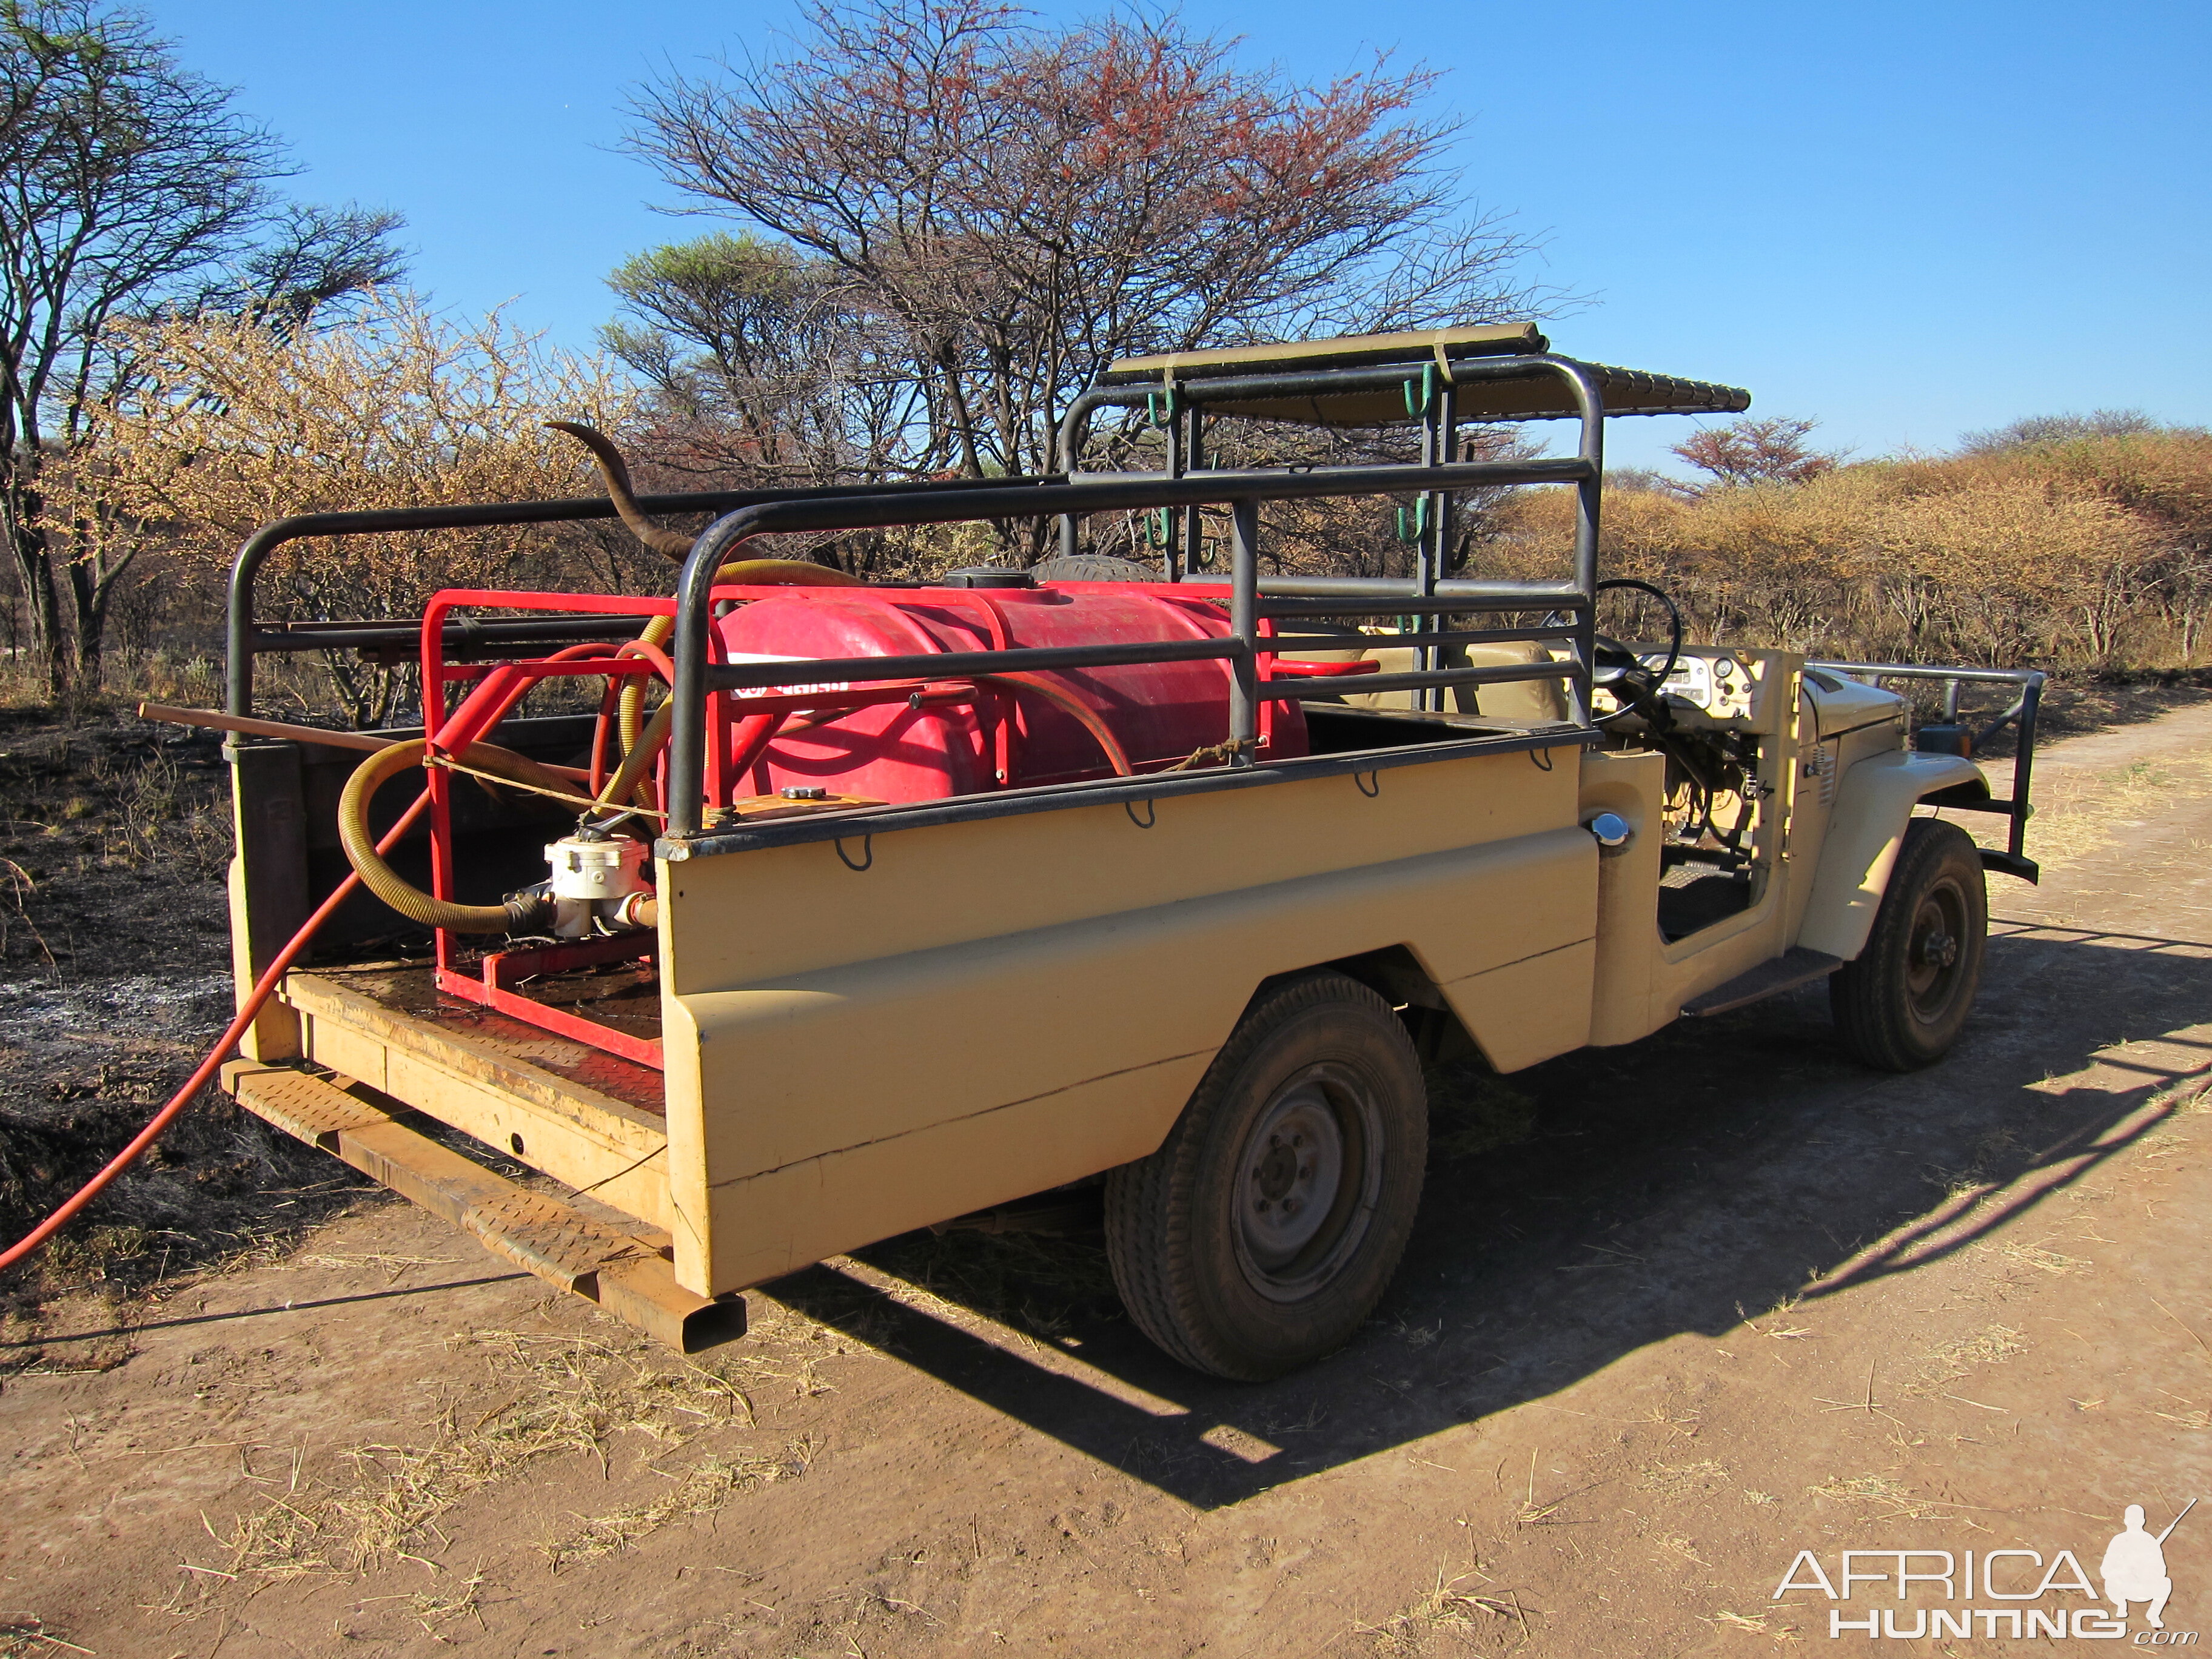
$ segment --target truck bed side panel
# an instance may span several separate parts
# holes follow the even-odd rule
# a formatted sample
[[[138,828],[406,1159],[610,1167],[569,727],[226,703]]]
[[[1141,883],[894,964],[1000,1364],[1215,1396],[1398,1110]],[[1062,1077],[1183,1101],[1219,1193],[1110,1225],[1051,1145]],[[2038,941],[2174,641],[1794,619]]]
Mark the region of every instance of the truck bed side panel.
[[[1383,776],[1383,792],[1401,797],[1381,840],[1460,843],[1375,863],[1349,858],[1378,838],[1297,835],[1295,854],[1251,847],[1253,873],[1320,863],[1323,868],[1192,893],[1193,867],[1217,882],[1228,870],[1209,855],[1240,818],[1304,784],[1160,803],[1158,830],[1139,830],[1117,806],[949,829],[1024,828],[1029,844],[960,884],[880,883],[902,908],[891,934],[944,942],[828,963],[818,937],[787,956],[792,966],[722,988],[684,989],[665,1002],[678,1279],[715,1292],[740,1287],[883,1237],[1067,1182],[1146,1154],[1162,1139],[1260,981],[1270,975],[1396,944],[1412,947],[1501,1065],[1526,1064],[1585,1039],[1595,911],[1595,844],[1574,824],[1571,763],[1552,779],[1514,755],[1516,793],[1545,805],[1522,833],[1467,843],[1468,821],[1428,789],[1394,787],[1416,768]],[[1038,915],[1096,905],[1085,855],[1118,841],[1170,854],[1119,870],[1108,890],[1155,902],[973,937],[977,915]],[[777,850],[833,860],[811,884],[832,894],[870,884],[813,846]],[[687,910],[701,895],[700,865],[671,872]],[[904,835],[879,840],[876,855],[898,854]],[[843,953],[866,945],[871,930],[854,927]],[[711,860],[735,872],[756,854]],[[1164,837],[1173,808],[1187,834]],[[737,908],[732,932],[751,924]]]

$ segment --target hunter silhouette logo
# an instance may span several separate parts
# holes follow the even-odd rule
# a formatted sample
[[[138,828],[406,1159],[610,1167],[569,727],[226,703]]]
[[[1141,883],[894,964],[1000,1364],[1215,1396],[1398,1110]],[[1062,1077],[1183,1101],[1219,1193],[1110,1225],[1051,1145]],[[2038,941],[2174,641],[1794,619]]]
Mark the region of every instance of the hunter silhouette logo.
[[[2111,1540],[2100,1566],[2106,1599],[2112,1601],[2120,1620],[2126,1620],[2130,1602],[2147,1601],[2146,1621],[2154,1631],[2164,1629],[2162,1613],[2172,1592],[2172,1581],[2166,1570],[2162,1544],[2197,1502],[2193,1497],[2179,1516],[2154,1538],[2144,1529],[2145,1511],[2141,1505],[2131,1504],[2124,1510],[2124,1530]]]
[[[1838,1570],[1832,1578],[1814,1551],[1800,1549],[1771,1599],[1780,1601],[1791,1591],[1816,1591],[1833,1602],[1862,1602],[1856,1609],[1830,1608],[1828,1634],[1832,1639],[1850,1633],[1906,1639],[1933,1638],[2128,1639],[2130,1607],[2141,1606],[2145,1627],[2133,1633],[2132,1644],[2142,1647],[2193,1646],[2199,1639],[2194,1631],[2167,1632],[2163,1617],[2174,1587],[2164,1556],[2164,1544],[2197,1503],[2193,1497],[2160,1533],[2150,1534],[2140,1504],[2125,1507],[2123,1530],[2112,1536],[2097,1566],[2102,1597],[2073,1549],[2062,1548],[2047,1559],[2039,1550],[2014,1547],[1959,1553],[1937,1549],[1850,1549],[1841,1552]],[[1864,1606],[1875,1599],[1921,1601],[1917,1607]],[[1929,1601],[1996,1603],[1991,1606],[1931,1606]],[[2081,1600],[2045,1601],[2070,1595]]]

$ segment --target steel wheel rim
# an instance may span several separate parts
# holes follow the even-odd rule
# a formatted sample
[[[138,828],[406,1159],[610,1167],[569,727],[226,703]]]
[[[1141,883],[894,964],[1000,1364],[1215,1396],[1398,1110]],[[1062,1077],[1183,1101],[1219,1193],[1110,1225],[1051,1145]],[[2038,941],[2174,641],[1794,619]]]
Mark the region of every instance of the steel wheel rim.
[[[1381,1115],[1371,1085],[1349,1067],[1322,1062],[1302,1069],[1280,1086],[1256,1117],[1236,1158],[1234,1237],[1239,1266],[1255,1290],[1273,1301],[1291,1302],[1310,1296],[1333,1279],[1364,1241],[1380,1196],[1383,1141]]]
[[[1917,903],[1908,933],[1905,978],[1908,1005],[1914,1018],[1924,1024],[1936,1024],[1948,1012],[1964,981],[1968,957],[1967,944],[1968,908],[1965,893],[1956,882],[1947,879],[1930,887]]]

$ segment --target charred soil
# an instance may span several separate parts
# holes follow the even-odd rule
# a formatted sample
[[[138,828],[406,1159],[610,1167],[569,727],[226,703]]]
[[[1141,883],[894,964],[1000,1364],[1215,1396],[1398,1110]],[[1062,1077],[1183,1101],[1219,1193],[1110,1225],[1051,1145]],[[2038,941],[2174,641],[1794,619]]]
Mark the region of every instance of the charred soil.
[[[217,736],[112,714],[58,720],[47,710],[0,709],[0,1232],[15,1239],[123,1146],[184,1080],[229,1018],[233,999],[223,878],[231,844],[228,777]],[[197,1264],[257,1255],[360,1191],[353,1174],[266,1127],[210,1088],[151,1152],[96,1200],[82,1222],[24,1269],[0,1277],[0,1307],[19,1319],[58,1288],[95,1285],[124,1297]]]

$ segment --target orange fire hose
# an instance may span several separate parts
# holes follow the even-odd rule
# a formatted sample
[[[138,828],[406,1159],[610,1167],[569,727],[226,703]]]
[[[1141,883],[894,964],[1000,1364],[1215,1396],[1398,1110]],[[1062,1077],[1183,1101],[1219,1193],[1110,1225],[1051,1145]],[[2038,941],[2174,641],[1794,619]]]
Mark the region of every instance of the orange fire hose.
[[[0,1270],[15,1264],[53,1236],[155,1141],[158,1137],[214,1075],[274,992],[280,981],[328,919],[362,883],[358,872],[349,874],[313,913],[264,970],[216,1045],[180,1089],[131,1141],[83,1186],[22,1238],[0,1255]],[[388,851],[429,805],[428,790],[416,799],[375,847],[380,854]]]
[[[977,683],[1000,683],[1035,693],[1077,720],[1098,743],[1115,775],[1133,776],[1133,768],[1116,734],[1095,708],[1040,674],[1019,672],[971,676]]]

